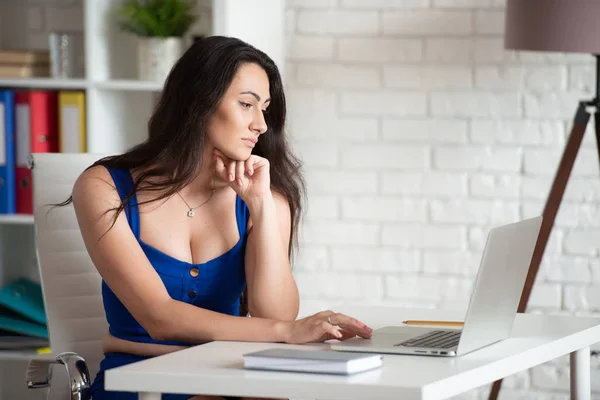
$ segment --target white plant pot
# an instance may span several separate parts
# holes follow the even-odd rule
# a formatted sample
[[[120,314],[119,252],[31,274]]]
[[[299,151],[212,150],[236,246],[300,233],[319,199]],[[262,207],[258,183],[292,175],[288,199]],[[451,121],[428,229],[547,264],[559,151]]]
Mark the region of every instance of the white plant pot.
[[[171,37],[167,38],[139,38],[138,47],[138,69],[139,79],[143,80],[163,83],[168,75],[173,66],[182,54],[182,39],[178,37]]]

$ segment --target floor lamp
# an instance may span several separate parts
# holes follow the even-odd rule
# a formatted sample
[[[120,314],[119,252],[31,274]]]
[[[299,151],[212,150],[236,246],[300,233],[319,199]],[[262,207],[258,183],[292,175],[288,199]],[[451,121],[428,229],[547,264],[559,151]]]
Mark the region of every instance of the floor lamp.
[[[525,312],[530,295],[553,225],[591,114],[594,114],[596,138],[600,156],[600,86],[600,0],[507,0],[505,26],[505,45],[506,49],[533,51],[558,52],[570,52],[590,54],[596,58],[595,98],[588,100],[581,100],[576,108],[572,128],[554,178],[543,212],[543,221],[530,266],[517,312]],[[493,384],[489,399],[496,400],[500,390],[502,381],[498,380]]]

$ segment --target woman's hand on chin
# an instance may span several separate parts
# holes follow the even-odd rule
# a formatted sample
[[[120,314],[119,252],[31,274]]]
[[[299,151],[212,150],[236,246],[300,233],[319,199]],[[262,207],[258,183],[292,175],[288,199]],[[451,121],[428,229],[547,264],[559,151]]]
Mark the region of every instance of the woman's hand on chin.
[[[247,160],[242,161],[232,160],[219,150],[214,149],[215,167],[215,171],[218,177],[227,182],[232,189],[247,203],[255,199],[260,199],[265,197],[271,195],[270,183],[269,160],[252,154]]]

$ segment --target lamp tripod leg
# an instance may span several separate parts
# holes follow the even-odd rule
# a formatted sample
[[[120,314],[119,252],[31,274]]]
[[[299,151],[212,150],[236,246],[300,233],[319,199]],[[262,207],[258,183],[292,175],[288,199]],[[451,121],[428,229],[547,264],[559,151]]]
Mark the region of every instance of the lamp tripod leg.
[[[530,265],[522,294],[518,308],[518,312],[523,313],[526,308],[549,237],[575,161],[591,114],[586,110],[587,102],[580,102],[575,115],[574,123],[567,142],[550,190],[543,212],[543,218],[542,223]],[[502,380],[495,381],[490,392],[489,400],[497,400],[498,395],[502,384]],[[599,157],[600,155],[600,122],[596,117],[596,135],[599,146]]]
[[[600,162],[600,113],[599,115],[600,110],[596,110],[596,112],[594,115],[594,128],[596,132],[596,148],[598,151],[598,159]]]

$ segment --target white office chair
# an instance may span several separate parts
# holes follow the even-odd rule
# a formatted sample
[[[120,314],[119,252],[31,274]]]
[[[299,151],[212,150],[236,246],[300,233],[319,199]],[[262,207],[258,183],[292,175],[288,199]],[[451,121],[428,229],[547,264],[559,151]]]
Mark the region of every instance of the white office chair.
[[[88,386],[98,370],[102,355],[101,339],[108,329],[101,296],[101,278],[89,257],[82,239],[72,204],[64,207],[53,208],[47,205],[63,202],[71,195],[74,182],[85,169],[103,155],[84,154],[35,153],[31,158],[35,232],[37,255],[48,326],[51,355],[37,357],[30,361],[26,379],[29,388],[50,387],[48,398],[60,400],[81,398],[81,390]]]

